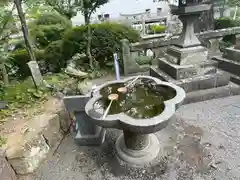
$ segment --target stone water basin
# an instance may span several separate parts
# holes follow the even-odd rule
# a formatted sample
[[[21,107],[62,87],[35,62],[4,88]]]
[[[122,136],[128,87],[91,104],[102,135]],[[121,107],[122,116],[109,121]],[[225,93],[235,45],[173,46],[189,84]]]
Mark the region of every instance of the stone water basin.
[[[90,116],[95,124],[107,128],[115,128],[123,130],[123,134],[116,140],[116,148],[119,159],[133,166],[137,166],[149,163],[158,155],[160,147],[158,139],[153,133],[158,131],[166,127],[169,121],[185,97],[185,92],[182,88],[170,83],[162,81],[156,78],[149,76],[140,76],[137,81],[127,88],[127,93],[118,92],[118,88],[127,86],[136,76],[117,81],[112,81],[105,83],[98,88],[86,105],[85,108],[86,113]],[[118,99],[113,101],[108,114],[104,119],[102,117],[110,102],[108,98],[109,94],[118,94]]]

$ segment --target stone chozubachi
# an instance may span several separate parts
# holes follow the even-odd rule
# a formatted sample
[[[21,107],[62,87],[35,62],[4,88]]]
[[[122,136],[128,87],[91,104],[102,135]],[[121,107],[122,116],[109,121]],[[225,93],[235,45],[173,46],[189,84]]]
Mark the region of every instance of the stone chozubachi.
[[[137,77],[132,77],[117,81],[111,81],[104,84],[99,87],[98,88],[91,99],[86,103],[85,110],[95,124],[107,128],[114,128],[123,130],[123,134],[116,141],[117,158],[131,166],[139,166],[148,164],[158,155],[160,147],[159,146],[159,142],[157,138],[153,133],[158,131],[166,127],[169,121],[185,97],[185,92],[182,88],[170,83],[162,81],[156,78],[149,76],[140,76],[138,82],[136,82],[134,86],[128,88],[126,93],[122,94],[117,91],[118,88],[124,86]],[[109,103],[108,94],[119,93],[119,99],[113,103],[108,115],[107,115],[105,119],[102,119],[103,114]]]

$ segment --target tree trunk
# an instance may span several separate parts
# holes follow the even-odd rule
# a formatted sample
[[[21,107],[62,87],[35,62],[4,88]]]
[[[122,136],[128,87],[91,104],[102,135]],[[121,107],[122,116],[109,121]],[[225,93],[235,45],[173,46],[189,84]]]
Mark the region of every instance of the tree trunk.
[[[8,75],[5,65],[4,61],[3,63],[2,61],[1,66],[2,71],[3,81],[5,86],[9,86],[9,79]]]
[[[85,25],[87,26],[87,46],[86,53],[88,57],[89,61],[89,64],[90,68],[94,69],[93,68],[93,58],[91,52],[91,47],[92,37],[92,33],[90,23],[90,14],[89,16],[88,12],[84,12]]]
[[[26,21],[25,16],[23,12],[22,5],[22,0],[14,0],[14,2],[16,6],[18,13],[19,18],[21,23],[22,29],[23,34],[25,43],[26,44],[26,48],[31,60],[34,61],[36,61],[35,55],[34,54],[33,49],[28,36],[28,30]]]

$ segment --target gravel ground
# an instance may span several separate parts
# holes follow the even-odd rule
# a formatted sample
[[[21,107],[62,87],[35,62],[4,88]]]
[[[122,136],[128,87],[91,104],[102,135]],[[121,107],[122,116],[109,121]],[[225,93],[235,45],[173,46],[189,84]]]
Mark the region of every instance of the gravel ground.
[[[234,96],[222,99],[212,100],[183,106],[177,111],[176,116],[170,123],[168,127],[160,132],[156,133],[159,139],[161,147],[161,151],[158,157],[153,163],[151,167],[141,168],[131,168],[123,165],[119,165],[116,160],[114,144],[121,131],[113,129],[108,129],[105,142],[101,147],[81,147],[75,144],[70,134],[64,139],[56,154],[43,163],[34,176],[34,180],[155,180],[236,180],[240,179],[240,121],[240,96]]]

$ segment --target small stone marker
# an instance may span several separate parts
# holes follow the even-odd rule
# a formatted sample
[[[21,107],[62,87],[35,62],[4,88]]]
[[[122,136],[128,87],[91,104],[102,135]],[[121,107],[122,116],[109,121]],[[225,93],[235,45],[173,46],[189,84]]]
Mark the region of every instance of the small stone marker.
[[[30,61],[27,63],[31,72],[34,83],[36,87],[40,86],[43,82],[43,78],[41,73],[37,62],[35,61]]]

